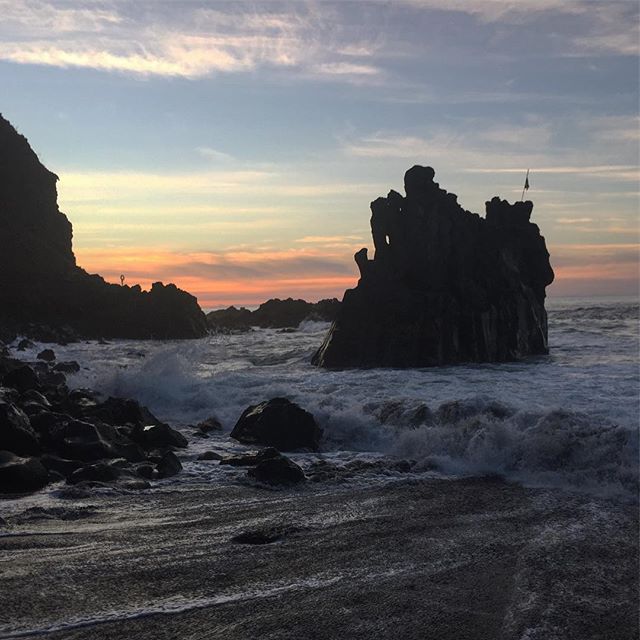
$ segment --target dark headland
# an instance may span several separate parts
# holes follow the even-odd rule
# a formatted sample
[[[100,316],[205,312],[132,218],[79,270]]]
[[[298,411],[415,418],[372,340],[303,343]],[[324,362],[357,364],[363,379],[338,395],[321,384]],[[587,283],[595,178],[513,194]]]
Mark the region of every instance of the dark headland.
[[[533,205],[531,201],[511,203],[496,197],[486,203],[486,218],[465,210],[457,203],[457,196],[442,189],[434,180],[434,169],[415,165],[405,173],[405,197],[393,190],[371,203],[371,230],[376,253],[371,261],[365,248],[354,254],[361,276],[356,288],[346,291],[337,318],[312,362],[327,368],[362,367],[420,367],[465,362],[495,362],[510,361],[529,355],[547,353],[547,317],[544,305],[545,287],[552,283],[554,277],[544,239],[536,225],[530,222]]]
[[[139,286],[121,286],[108,283],[98,275],[91,275],[77,265],[72,248],[72,225],[58,207],[56,184],[58,177],[41,163],[27,141],[7,120],[0,116],[0,325],[6,338],[18,332],[38,339],[57,341],[76,334],[87,338],[193,338],[206,334],[206,320],[194,297],[172,284],[154,283],[149,292],[142,291]]]

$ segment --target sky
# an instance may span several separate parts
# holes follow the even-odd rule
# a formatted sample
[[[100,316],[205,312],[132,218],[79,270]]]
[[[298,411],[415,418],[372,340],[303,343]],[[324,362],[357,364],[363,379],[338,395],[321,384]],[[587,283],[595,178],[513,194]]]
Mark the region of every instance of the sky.
[[[439,185],[455,194],[464,208],[484,215],[484,203],[495,195],[519,201],[527,168],[531,170],[528,196],[535,204],[532,219],[545,235],[556,277],[548,295],[637,295],[639,224],[639,3],[635,0],[425,0],[310,2],[261,2],[121,1],[107,2],[0,0],[0,112],[28,139],[44,164],[58,175],[59,205],[73,223],[77,264],[116,283],[124,273],[127,283],[174,282],[194,294],[204,308],[257,304],[271,297],[338,298],[358,281],[353,252],[371,245],[369,202],[393,188],[402,192],[403,173],[414,164],[433,165]]]

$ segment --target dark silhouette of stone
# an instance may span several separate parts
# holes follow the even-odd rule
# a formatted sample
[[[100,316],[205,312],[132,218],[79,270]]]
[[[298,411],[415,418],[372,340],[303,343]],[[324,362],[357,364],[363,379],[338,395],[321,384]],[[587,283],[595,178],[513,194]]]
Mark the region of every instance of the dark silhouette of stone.
[[[74,361],[57,362],[53,367],[53,371],[57,372],[68,373],[76,373],[80,371],[80,366],[78,362]]]
[[[0,402],[0,450],[10,451],[19,455],[24,455],[39,454],[40,448],[36,433],[32,427],[29,418],[22,409],[12,404]]]
[[[9,122],[0,116],[0,325],[4,332],[20,332],[43,340],[66,341],[65,336],[137,338],[190,338],[204,336],[207,330],[206,319],[194,297],[171,284],[154,283],[148,293],[136,286],[108,284],[99,275],[91,275],[77,266],[72,249],[72,227],[65,215],[58,210],[56,184],[58,177],[43,166],[24,137],[18,134]]]
[[[277,457],[267,458],[251,468],[247,472],[248,476],[262,483],[273,485],[294,485],[305,481],[306,477],[301,467],[285,456],[281,455]]]
[[[81,482],[91,481],[102,482],[112,482],[118,479],[122,474],[121,469],[114,465],[104,462],[96,462],[96,463],[83,466],[74,471],[67,479],[68,484],[77,484]]]
[[[20,364],[20,365],[12,369],[3,377],[2,381],[3,385],[15,389],[21,393],[23,393],[29,390],[40,390],[40,383],[37,375],[33,368],[26,364]]]
[[[511,361],[528,355],[548,353],[545,290],[554,277],[544,239],[537,226],[529,221],[533,206],[530,201],[511,203],[495,198],[486,203],[486,218],[467,212],[457,202],[457,197],[440,188],[430,167],[414,166],[405,173],[405,198],[395,191],[371,203],[371,227],[375,250],[374,259],[369,261],[366,248],[354,255],[361,274],[356,288],[346,291],[338,315],[322,345],[313,358],[313,364],[329,368],[368,367],[419,367],[465,362],[496,362]]]
[[[180,433],[169,426],[161,423],[161,424],[146,426],[136,430],[133,435],[134,439],[147,449],[165,448],[168,447],[182,448],[186,447],[188,443],[185,437]]]
[[[48,348],[41,351],[41,352],[37,354],[37,359],[46,361],[47,362],[51,362],[55,361],[56,357],[54,351]]]
[[[294,403],[284,398],[275,398],[247,408],[241,415],[230,435],[234,439],[247,444],[258,444],[276,448],[280,451],[289,451],[301,449],[317,450],[322,436],[322,430],[317,424],[312,414],[306,411]]]
[[[200,432],[205,434],[209,433],[213,431],[222,431],[222,425],[218,419],[214,415],[197,424],[197,427]]]
[[[182,466],[176,455],[172,452],[166,452],[157,465],[158,478],[164,478],[176,475],[182,470]]]
[[[0,450],[0,493],[6,494],[13,493],[23,493],[36,491],[42,488],[48,483],[49,479],[47,470],[37,458],[24,457],[20,457],[11,452]]]
[[[262,303],[254,312],[243,307],[239,309],[233,306],[220,310],[213,311],[207,314],[207,320],[211,329],[215,331],[226,330],[247,330],[252,327],[271,328],[294,328],[299,326],[301,322],[306,320],[327,321],[333,321],[337,314],[340,304],[337,299],[325,299],[313,304],[301,299],[295,300],[291,298],[284,300],[275,298]]]
[[[255,453],[224,458],[220,457],[220,465],[243,466],[254,466],[265,460],[282,456],[280,452],[272,446]]]

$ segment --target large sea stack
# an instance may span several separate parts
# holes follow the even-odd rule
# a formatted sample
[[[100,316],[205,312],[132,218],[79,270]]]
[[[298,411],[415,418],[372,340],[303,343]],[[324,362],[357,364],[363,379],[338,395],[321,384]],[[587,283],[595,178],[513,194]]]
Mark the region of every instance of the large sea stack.
[[[354,254],[361,276],[356,288],[346,291],[338,315],[322,345],[313,358],[314,364],[329,368],[370,367],[421,367],[466,362],[500,362],[516,360],[528,355],[548,353],[545,290],[554,277],[544,239],[536,225],[530,222],[533,205],[530,201],[510,203],[497,197],[486,203],[486,217],[466,211],[457,202],[457,196],[440,188],[431,167],[414,166],[405,173],[405,198],[395,190],[371,203],[371,227],[375,251],[373,260],[368,259],[367,248]]]
[[[206,334],[206,320],[194,297],[170,284],[155,283],[149,292],[143,292],[139,286],[121,286],[107,283],[99,275],[91,275],[77,266],[72,249],[72,227],[66,216],[58,209],[56,184],[58,177],[43,166],[25,138],[17,133],[11,124],[0,115],[0,326],[6,333],[15,332],[31,333],[43,340],[74,332],[86,337],[153,338],[191,338]]]

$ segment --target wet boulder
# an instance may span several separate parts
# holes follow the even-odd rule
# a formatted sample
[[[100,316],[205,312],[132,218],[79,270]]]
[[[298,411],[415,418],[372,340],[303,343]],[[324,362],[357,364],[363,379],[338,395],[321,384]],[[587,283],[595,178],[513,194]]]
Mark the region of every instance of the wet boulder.
[[[285,456],[279,455],[280,456],[268,458],[263,460],[253,467],[248,470],[247,475],[255,480],[266,484],[282,486],[294,485],[305,481],[306,477],[301,467]]]
[[[207,434],[213,431],[222,431],[222,423],[214,416],[212,416],[197,424],[197,429],[202,433]]]
[[[24,364],[11,370],[4,376],[3,383],[4,386],[16,389],[21,393],[23,393],[31,389],[39,390],[40,384],[37,374],[31,366]]]
[[[234,466],[254,466],[265,460],[280,457],[282,456],[279,451],[273,447],[269,447],[258,452],[249,454],[224,458],[219,455],[220,464]]]
[[[67,478],[83,465],[80,461],[67,459],[51,454],[46,454],[40,457],[40,461],[45,468],[50,472],[54,472],[59,474],[65,478]]]
[[[70,475],[66,481],[70,484],[76,484],[88,481],[106,483],[116,481],[122,474],[122,470],[116,465],[103,462],[99,462],[87,465],[79,468]]]
[[[187,439],[178,431],[165,424],[148,425],[134,430],[133,438],[146,449],[162,449],[168,447],[183,448],[187,447],[188,443]]]
[[[177,457],[173,452],[166,452],[157,464],[157,473],[159,478],[164,478],[176,475],[182,471],[182,466],[179,459]]]
[[[65,374],[69,374],[76,373],[80,371],[80,366],[78,362],[74,361],[65,361],[56,363],[53,367],[53,371],[58,372]]]
[[[51,348],[46,348],[37,354],[37,359],[42,360],[46,362],[54,362],[56,359],[55,353]]]
[[[273,447],[281,451],[290,451],[302,449],[318,450],[323,431],[317,424],[312,414],[303,409],[296,404],[284,398],[274,398],[268,401],[249,407],[243,412],[231,433],[231,437],[246,444],[258,444]]]
[[[0,449],[7,450],[20,455],[27,454],[36,454],[40,452],[40,446],[35,432],[31,425],[29,418],[20,408],[13,404],[4,402],[0,402]]]
[[[9,451],[0,451],[0,493],[6,494],[17,493],[23,493],[36,491],[44,487],[48,482],[48,474],[47,470],[37,458],[27,457],[20,457]]]

